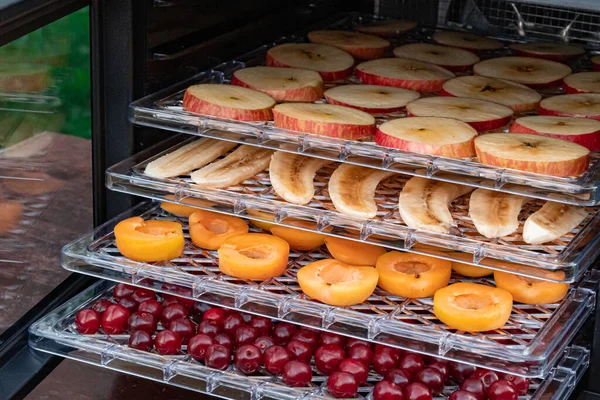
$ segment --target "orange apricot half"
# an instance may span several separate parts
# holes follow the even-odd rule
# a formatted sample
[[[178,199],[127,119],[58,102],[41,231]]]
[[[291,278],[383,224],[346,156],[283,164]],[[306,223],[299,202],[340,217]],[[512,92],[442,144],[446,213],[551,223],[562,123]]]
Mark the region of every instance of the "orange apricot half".
[[[114,231],[117,247],[121,254],[130,259],[137,261],[149,262],[169,260],[181,256],[185,245],[182,225],[176,222],[159,220],[145,220],[140,217],[132,217],[118,223],[115,227]]]
[[[183,201],[190,205],[186,205],[178,203],[174,203],[167,201],[161,203],[161,208],[166,211],[172,214],[184,217],[188,217],[194,212],[200,209],[193,206],[206,207],[211,207],[214,203],[206,200],[191,198],[187,198]],[[174,200],[176,196],[172,195],[168,195],[164,197],[169,200]]]
[[[476,278],[486,276],[492,274],[493,270],[460,262],[453,261],[451,262],[452,270],[464,276]]]
[[[274,215],[262,211],[252,210],[247,210],[249,218],[256,217],[261,218],[267,220],[274,220]],[[268,222],[260,220],[249,219],[250,224],[266,231],[270,231],[271,227],[275,226],[275,224]]]
[[[547,304],[556,303],[563,299],[568,292],[569,284],[539,280],[500,271],[494,271],[494,277],[497,287],[507,290],[513,297],[514,301],[527,304]],[[546,277],[553,279],[564,279],[564,272],[560,271],[554,272],[546,272]]]
[[[420,298],[432,296],[439,289],[447,286],[451,275],[451,265],[450,261],[416,254],[393,251],[382,255],[377,259],[376,266],[379,273],[379,286],[383,289],[393,294],[408,298]]]
[[[323,234],[282,226],[275,225],[270,228],[272,234],[281,238],[288,242],[291,248],[298,250],[305,251],[314,249],[323,245],[326,237]],[[309,229],[316,229],[316,224],[308,221],[296,221],[292,223],[297,226]]]
[[[256,280],[264,280],[272,277],[279,276],[285,271],[287,265],[289,253],[289,246],[286,241],[278,237],[272,235],[259,233],[247,233],[227,238],[218,250],[219,262],[220,271],[225,274],[243,279]]]
[[[204,210],[197,210],[189,216],[189,231],[192,242],[198,247],[209,250],[215,250],[219,249],[226,239],[233,236],[248,233],[248,226],[243,219],[236,217],[212,212]]]
[[[366,265],[375,266],[378,257],[386,253],[385,248],[366,243],[329,236],[325,238],[325,243],[329,252],[337,260],[347,264],[362,265]]]
[[[375,268],[368,266],[360,266],[348,265],[334,259],[325,259],[314,262],[303,267],[298,271],[297,276],[298,282],[304,294],[325,304],[337,306],[348,306],[361,303],[370,297],[377,285],[378,279],[378,274]]]
[[[512,295],[506,290],[479,284],[464,282],[460,282],[448,286],[437,291],[434,296],[434,313],[438,319],[450,327],[459,330],[471,332],[477,332],[498,329],[505,325],[509,318],[512,310]]]

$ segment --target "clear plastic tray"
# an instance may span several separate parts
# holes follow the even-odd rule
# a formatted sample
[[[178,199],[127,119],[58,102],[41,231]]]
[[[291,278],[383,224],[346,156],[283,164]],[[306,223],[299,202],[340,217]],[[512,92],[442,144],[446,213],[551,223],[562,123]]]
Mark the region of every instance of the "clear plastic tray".
[[[327,190],[327,183],[335,166],[331,165],[320,170],[315,179],[316,193],[310,204],[303,206],[287,203],[276,194],[271,186],[268,172],[264,171],[241,184],[222,190],[200,188],[187,177],[165,179],[153,178],[144,174],[145,166],[151,161],[195,139],[190,138],[180,143],[180,138],[172,138],[108,169],[106,177],[107,185],[110,189],[160,200],[185,204],[198,198],[203,201],[196,206],[215,211],[292,226],[299,220],[314,222],[315,230],[326,234],[374,243],[399,250],[419,253],[548,280],[557,279],[546,275],[549,270],[562,270],[566,276],[558,281],[571,282],[577,280],[600,253],[600,233],[598,229],[600,214],[596,208],[589,208],[589,215],[578,228],[556,241],[542,245],[528,245],[522,241],[521,227],[515,234],[498,239],[491,240],[478,233],[468,215],[468,196],[452,204],[451,210],[457,225],[449,235],[412,229],[404,225],[397,210],[398,194],[409,177],[396,175],[384,181],[379,185],[375,196],[378,207],[377,216],[370,220],[358,220],[335,211]],[[522,222],[546,202],[542,200],[533,200],[527,204],[520,216]]]
[[[197,392],[228,399],[246,399],[250,400],[269,399],[279,400],[288,399],[304,399],[317,400],[332,399],[326,388],[326,377],[318,374],[315,369],[311,386],[304,388],[290,388],[279,379],[262,370],[251,376],[240,374],[233,365],[224,371],[218,371],[207,367],[193,360],[183,352],[175,356],[162,356],[154,352],[144,352],[127,347],[127,334],[109,336],[104,334],[86,335],[79,334],[74,327],[74,319],[78,310],[90,306],[92,302],[99,298],[111,298],[112,284],[102,280],[89,288],[31,326],[29,330],[29,344],[34,349],[117,371],[188,389]],[[566,399],[573,390],[587,368],[589,363],[589,350],[575,345],[567,348],[560,353],[558,364],[552,368],[544,379],[532,379],[528,394],[519,398],[524,400],[545,399]],[[372,372],[366,384],[359,388],[357,399],[372,399],[371,392],[374,384],[382,378]],[[448,385],[437,399],[444,399],[457,388]]]
[[[599,154],[593,154],[589,170],[578,177],[555,177],[479,164],[476,159],[453,159],[427,155],[383,147],[371,141],[356,141],[340,139],[277,128],[270,122],[253,123],[196,114],[183,111],[182,100],[186,87],[201,83],[228,83],[235,70],[249,66],[263,65],[266,53],[269,48],[281,43],[303,41],[303,35],[281,38],[271,43],[168,88],[131,103],[130,108],[130,120],[137,124],[195,135],[210,137],[349,163],[402,173],[525,195],[531,197],[581,205],[594,205],[600,203],[600,171]],[[340,15],[336,23],[322,26],[328,28],[351,29],[357,23],[374,17]],[[432,29],[424,27],[416,30],[402,38],[402,42],[431,41]],[[403,117],[402,113],[378,116],[379,123],[391,118]],[[509,54],[505,49],[489,53],[488,57]],[[506,184],[518,185],[507,189]],[[354,77],[349,82],[358,83]],[[481,178],[476,183],[472,177]]]
[[[163,211],[155,204],[143,203],[98,228],[89,234],[63,248],[62,263],[64,268],[76,272],[162,291],[162,283],[170,283],[191,289],[191,299],[296,323],[302,325],[398,347],[425,354],[429,354],[502,371],[510,365],[518,365],[525,368],[527,376],[542,377],[546,375],[566,346],[593,310],[600,272],[591,271],[578,283],[573,285],[564,300],[558,304],[536,305],[514,304],[510,319],[504,327],[497,330],[479,333],[457,331],[440,322],[432,312],[432,299],[406,299],[377,289],[369,299],[361,304],[345,308],[329,306],[303,296],[296,279],[296,272],[300,267],[317,260],[331,257],[325,247],[307,252],[291,252],[287,270],[282,276],[259,282],[247,281],[221,274],[218,267],[217,253],[196,248],[189,239],[186,218],[177,218]],[[132,216],[179,221],[183,225],[187,243],[182,257],[165,262],[150,264],[133,261],[121,256],[115,245],[113,229],[118,222]],[[459,278],[493,286],[490,278],[473,279]]]

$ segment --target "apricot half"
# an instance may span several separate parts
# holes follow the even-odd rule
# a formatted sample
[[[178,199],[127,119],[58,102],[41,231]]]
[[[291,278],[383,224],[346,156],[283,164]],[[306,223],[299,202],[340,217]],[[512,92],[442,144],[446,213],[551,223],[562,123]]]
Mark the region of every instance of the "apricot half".
[[[492,274],[493,270],[464,263],[452,261],[451,264],[453,270],[458,273],[464,276],[476,278],[486,276]]]
[[[375,268],[368,266],[360,266],[348,265],[334,259],[325,259],[314,262],[303,267],[298,271],[297,276],[298,282],[304,294],[321,302],[329,305],[340,306],[348,306],[361,303],[370,297],[377,285],[378,279],[378,274]]]
[[[569,284],[545,281],[521,276],[505,272],[495,271],[494,277],[497,287],[504,289],[511,293],[514,301],[527,304],[547,304],[556,303],[563,299],[568,292]],[[564,272],[560,271],[546,273],[546,277],[553,279],[564,279]]]
[[[212,212],[204,210],[197,210],[189,216],[189,231],[192,242],[198,247],[209,250],[218,250],[227,238],[237,235],[248,233],[248,226],[243,219],[236,217]]]
[[[337,260],[347,264],[362,265],[366,265],[375,266],[378,257],[386,253],[385,248],[366,243],[329,236],[325,238],[325,243],[329,252]]]
[[[114,231],[117,247],[121,254],[128,258],[137,261],[149,262],[169,260],[181,256],[184,249],[184,238],[182,226],[177,222],[158,220],[145,220],[140,217],[132,217],[118,223],[115,227]]]
[[[314,249],[323,245],[326,237],[322,234],[282,226],[275,225],[270,228],[272,234],[281,238],[288,242],[291,248],[298,250],[305,251]],[[308,221],[296,221],[292,223],[296,226],[303,227],[309,229],[316,229],[316,224]]]
[[[193,206],[196,205],[202,207],[211,207],[214,203],[210,202],[210,201],[192,198],[185,198],[184,202],[191,205],[186,205],[178,203],[167,202],[161,202],[161,208],[166,211],[177,216],[188,217],[194,212],[200,209]],[[168,195],[164,198],[171,200],[175,199],[175,195]]]
[[[432,296],[439,289],[447,286],[451,275],[451,265],[450,261],[416,254],[393,251],[382,255],[377,259],[376,266],[379,276],[379,286],[383,289],[393,294],[408,298],[420,298]]]
[[[264,212],[255,210],[246,210],[250,218],[255,217],[262,218],[268,220],[274,220],[274,215]],[[275,224],[260,220],[249,219],[250,224],[266,231],[270,231],[270,230]]]
[[[434,312],[438,319],[450,327],[459,330],[471,332],[477,332],[498,329],[505,325],[509,318],[512,310],[512,295],[506,290],[479,284],[464,282],[450,285],[437,291],[434,296]]]
[[[219,262],[219,268],[222,273],[243,279],[256,280],[264,280],[272,277],[279,276],[285,271],[287,265],[289,253],[289,245],[285,240],[268,234],[256,233],[247,233],[227,238],[218,250]]]

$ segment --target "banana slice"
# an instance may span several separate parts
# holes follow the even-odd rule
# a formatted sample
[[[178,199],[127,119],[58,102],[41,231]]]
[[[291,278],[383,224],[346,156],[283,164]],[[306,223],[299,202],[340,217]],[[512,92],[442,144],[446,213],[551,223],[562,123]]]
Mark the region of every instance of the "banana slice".
[[[289,153],[281,151],[277,151],[272,155],[269,167],[270,180],[275,192],[285,200],[291,203],[304,205],[310,202],[314,194],[314,184],[313,182],[316,172],[323,167],[331,163],[331,161]]]
[[[469,214],[478,232],[488,238],[492,238],[503,237],[511,234],[517,230],[519,226],[518,216],[523,206],[529,198],[513,194],[483,189],[477,189],[470,195]]]
[[[529,217],[524,224],[523,233],[523,239],[526,243],[533,244],[540,244],[549,242],[558,239],[575,228],[587,217],[588,213],[583,207],[553,202],[548,201],[536,212]]]
[[[450,203],[457,198],[466,194],[474,190],[473,187],[465,186],[418,177],[414,177],[408,180],[400,194],[399,203],[399,212],[405,224],[410,228],[426,230],[441,233],[449,233],[454,221],[449,209]]]
[[[346,164],[341,164],[334,172],[331,176],[328,187],[329,194],[336,210],[343,214],[363,219],[372,218],[376,216],[377,206],[374,200],[375,189],[380,182],[395,173],[380,170]]]
[[[166,178],[184,175],[213,161],[236,146],[238,144],[209,138],[202,138],[188,144],[149,163],[146,167],[144,172],[151,177]]]
[[[267,168],[271,157],[274,151],[257,147],[247,145],[243,145],[224,158],[208,165],[203,168],[193,172],[190,176],[193,181],[202,187],[213,188],[224,188],[238,184],[252,177],[261,171]]]

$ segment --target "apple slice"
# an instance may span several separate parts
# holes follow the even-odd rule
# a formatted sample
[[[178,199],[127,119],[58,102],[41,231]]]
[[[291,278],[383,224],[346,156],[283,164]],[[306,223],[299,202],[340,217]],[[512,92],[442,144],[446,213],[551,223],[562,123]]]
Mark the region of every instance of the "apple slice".
[[[306,69],[318,72],[325,81],[334,81],[346,79],[350,76],[354,64],[354,60],[352,56],[344,51],[332,46],[309,43],[286,43],[274,47],[268,50],[266,58],[267,66],[278,67],[286,67]]]
[[[357,31],[362,33],[385,37],[400,35],[405,33],[413,29],[417,26],[417,22],[413,21],[405,20],[383,20],[371,24],[363,25],[358,25],[356,28]]]
[[[591,57],[591,61],[593,65],[593,69],[596,71],[600,71],[600,55],[596,55],[596,56]]]
[[[510,132],[519,133],[535,134],[570,141],[576,143],[585,147],[592,151],[596,151],[600,150],[600,121],[590,119],[569,117],[547,116],[528,116],[519,118],[511,125]]]
[[[600,72],[581,72],[579,73],[575,73],[568,76],[563,79],[563,86],[567,94],[586,93],[600,93]]]
[[[408,58],[431,63],[445,68],[451,71],[466,71],[474,64],[480,61],[480,58],[475,54],[467,50],[426,43],[411,43],[396,48],[392,51],[396,57]]]
[[[292,130],[323,135],[331,137],[349,139],[358,139],[373,136],[375,132],[375,119],[369,114],[362,111],[337,105],[323,104],[295,103],[278,104],[273,110],[274,116],[274,123],[276,127]]]
[[[501,41],[466,32],[440,31],[442,32],[436,32],[432,37],[433,40],[439,44],[463,49],[467,50],[478,51],[493,50],[502,48],[504,45]]]
[[[273,116],[272,109],[276,102],[273,98],[263,93],[243,87],[221,84],[200,84],[188,87],[184,95],[183,102],[183,109],[190,112],[244,121],[264,121],[271,120]]]
[[[467,123],[479,132],[487,131],[505,126],[509,123],[514,112],[508,107],[488,101],[469,98],[449,97],[427,97],[411,102],[406,107],[408,114],[412,116],[423,117],[437,117],[454,118]]]
[[[565,116],[585,118],[600,120],[600,94],[587,93],[585,94],[575,94],[561,95],[547,98],[541,101],[538,110],[538,114],[542,115],[561,116]]]
[[[526,86],[513,82],[505,80],[481,76],[464,76],[452,79],[445,82],[440,94],[443,96],[458,97],[466,97],[489,101],[504,105],[510,108],[515,112],[523,112],[535,110],[537,108],[542,97],[538,92]]]
[[[480,136],[475,139],[475,148],[479,161],[483,164],[560,177],[576,176],[586,171],[589,164],[590,153],[588,149],[572,142],[538,135],[502,133],[493,133]]]
[[[386,86],[370,85],[342,85],[328,90],[324,93],[328,103],[338,105],[354,108],[373,114],[383,114],[403,110],[408,103],[419,98],[420,94],[410,90]]]
[[[500,57],[479,62],[472,67],[475,74],[495,78],[511,80],[531,87],[538,88],[549,87],[558,85],[563,78],[572,72],[571,68],[564,64],[553,61],[529,57]]]
[[[377,60],[369,61],[359,64],[356,68],[356,73],[358,78],[362,83],[367,84],[390,86],[397,87],[420,92],[436,92],[441,90],[444,82],[455,75],[446,69],[430,63],[404,58],[386,58]]]
[[[516,43],[508,45],[517,55],[540,58],[555,61],[566,61],[585,54],[585,50],[580,47],[572,45],[557,43]]]
[[[345,51],[357,59],[364,60],[369,60],[383,57],[387,49],[390,45],[390,42],[377,36],[345,31],[335,30],[319,30],[308,32],[308,40],[313,43],[333,46]]]
[[[323,81],[318,72],[308,70],[291,68],[281,68],[257,66],[236,70],[232,76],[231,84],[248,88],[265,93],[272,97],[278,101],[288,101],[313,102],[323,98]]]
[[[422,153],[453,158],[468,158],[474,155],[473,141],[477,134],[476,130],[464,122],[455,119],[435,117],[411,117],[409,118],[401,118],[386,122],[380,126],[375,135],[376,143],[383,146],[395,148],[417,153]]]

